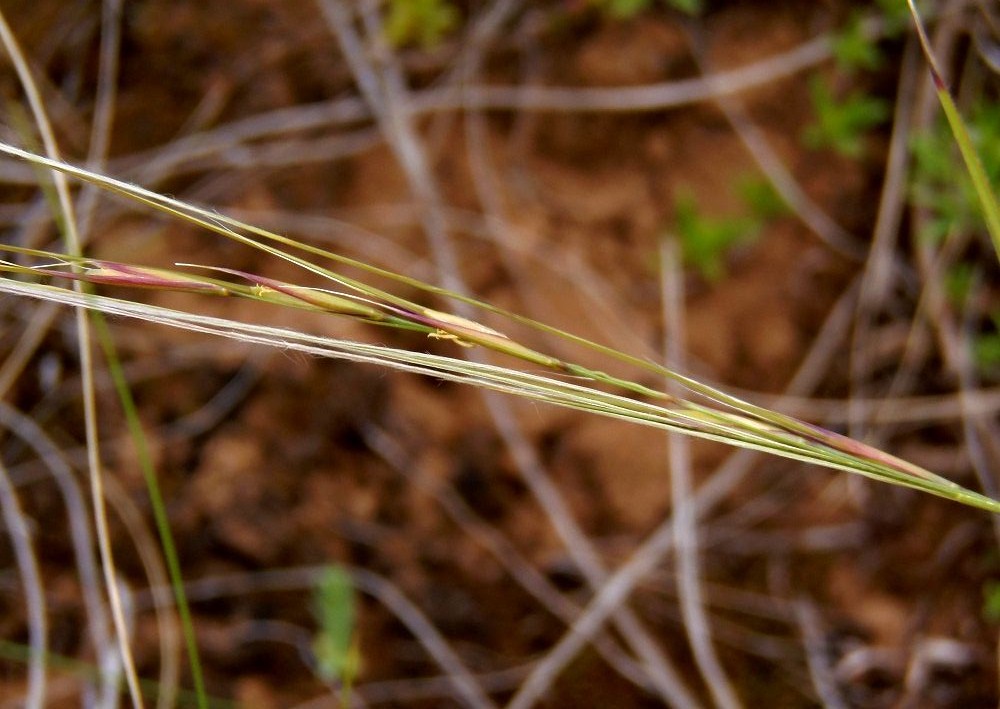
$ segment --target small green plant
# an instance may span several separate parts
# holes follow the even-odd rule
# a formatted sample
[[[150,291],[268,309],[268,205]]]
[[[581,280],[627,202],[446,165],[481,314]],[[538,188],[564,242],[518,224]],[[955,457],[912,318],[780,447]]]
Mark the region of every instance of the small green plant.
[[[313,610],[320,628],[313,645],[317,673],[325,681],[335,683],[343,689],[342,704],[348,706],[350,690],[360,668],[360,656],[355,631],[354,585],[348,572],[337,566],[331,566],[324,571],[317,583],[314,593]]]
[[[847,158],[860,158],[864,151],[864,139],[867,131],[885,121],[890,115],[889,104],[884,100],[855,90],[839,101],[828,81],[817,75],[810,82],[810,92],[817,119],[803,132],[803,142],[812,149],[830,148]]]
[[[929,218],[922,237],[938,240],[953,232],[966,232],[984,229],[983,206],[976,189],[963,166],[947,123],[942,118],[931,132],[915,136],[911,144],[914,161],[911,196],[914,203],[928,211]],[[984,103],[973,107],[968,116],[968,128],[973,146],[980,157],[990,188],[995,194],[1000,188],[1000,105]]]
[[[867,70],[874,70],[881,66],[883,57],[878,45],[865,34],[861,14],[855,14],[848,22],[845,28],[835,35],[833,41],[833,49],[838,69],[849,72],[856,69]]]
[[[989,314],[993,327],[992,331],[980,334],[973,340],[972,347],[973,360],[978,369],[982,371],[1000,369],[1000,309]]]
[[[702,213],[692,193],[687,190],[682,190],[675,200],[674,228],[681,245],[683,259],[686,265],[693,267],[708,281],[717,282],[724,274],[724,257],[728,250],[753,238],[757,229],[757,225],[754,220],[743,217],[711,217]]]
[[[592,0],[594,5],[610,17],[618,19],[628,19],[650,8],[653,0]],[[698,15],[702,9],[702,0],[664,0],[665,4],[688,15]]]
[[[764,223],[789,214],[791,210],[774,188],[770,181],[758,176],[744,176],[737,181],[737,192],[743,202],[750,211],[752,216],[760,225]]]
[[[385,28],[386,37],[390,43],[397,47],[412,44],[417,44],[425,48],[436,46],[458,24],[459,14],[455,6],[447,0],[390,0],[388,7]]]
[[[681,244],[683,258],[686,265],[695,268],[707,281],[716,282],[724,275],[725,254],[733,247],[754,239],[765,223],[788,213],[788,207],[767,180],[757,177],[744,177],[737,182],[736,189],[749,214],[730,217],[711,217],[702,213],[691,191],[684,189],[680,190],[674,204],[674,230]]]
[[[993,623],[1000,623],[1000,581],[988,581],[983,586],[984,600],[982,614],[984,619]]]

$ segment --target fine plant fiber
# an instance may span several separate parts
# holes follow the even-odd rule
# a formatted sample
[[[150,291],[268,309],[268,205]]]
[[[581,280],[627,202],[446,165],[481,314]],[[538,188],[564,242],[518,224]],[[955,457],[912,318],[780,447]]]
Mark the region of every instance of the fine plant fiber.
[[[283,342],[283,346],[324,354],[368,361],[472,383],[534,399],[772,453],[841,470],[924,491],[995,512],[1000,511],[1000,503],[907,462],[840,435],[743,401],[674,371],[600,345],[593,347],[668,378],[710,402],[709,406],[685,399],[678,399],[636,383],[558,359],[526,347],[478,323],[435,311],[339,274],[280,248],[236,232],[239,228],[291,248],[299,248],[315,255],[353,265],[357,262],[177,200],[56,160],[50,159],[1,143],[0,152],[71,175],[278,257],[362,294],[368,303],[382,305],[390,313],[459,344],[483,346],[533,364],[663,402],[657,404],[518,370],[395,349],[313,336],[187,314],[115,299],[82,294],[75,298],[68,289],[4,279],[0,290],[196,329],[201,329],[253,341]],[[191,287],[191,283],[220,284],[219,278],[203,281],[185,271],[174,274],[179,287]],[[438,295],[458,297],[444,289],[423,286]],[[383,276],[396,276],[383,269],[370,269]],[[72,277],[87,280],[85,269]],[[412,278],[396,277],[408,284],[418,283]],[[592,344],[582,338],[571,337],[575,343]],[[143,272],[142,266],[128,265],[133,272]],[[256,290],[262,301],[268,288]],[[479,305],[479,300],[461,298],[467,303]],[[48,254],[56,262],[65,255]],[[239,284],[221,287],[239,291]]]

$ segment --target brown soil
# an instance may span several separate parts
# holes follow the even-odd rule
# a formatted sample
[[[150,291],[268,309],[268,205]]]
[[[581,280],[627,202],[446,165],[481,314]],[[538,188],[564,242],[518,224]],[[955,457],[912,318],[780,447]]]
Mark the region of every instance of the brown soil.
[[[206,601],[193,594],[194,618],[210,695],[250,707],[290,707],[328,692],[302,657],[316,628],[308,587],[262,591],[267,572],[334,563],[381,575],[419,607],[472,672],[495,680],[494,701],[509,699],[530,664],[562,638],[567,626],[524,590],[481,541],[488,529],[578,605],[593,595],[559,535],[522,479],[479,391],[366,366],[261,350],[121,320],[112,323],[151,444],[186,580],[239,574],[236,592]],[[989,518],[953,504],[777,459],[765,459],[704,522],[704,570],[717,650],[746,706],[805,707],[818,703],[792,604],[806,598],[818,609],[819,653],[838,670],[837,685],[851,707],[996,705],[995,625],[982,619],[984,584],[999,571]],[[638,114],[491,113],[485,149],[499,174],[507,227],[499,244],[485,233],[465,136],[458,114],[436,113],[419,121],[470,289],[482,299],[642,356],[660,357],[663,330],[657,252],[677,191],[689,188],[709,215],[740,213],[734,183],[757,168],[719,110],[707,103],[673,110]],[[141,160],[181,136],[264,112],[351,94],[354,83],[312,1],[127,2],[111,171],[141,175]],[[860,266],[830,251],[793,217],[781,217],[727,256],[725,278],[709,283],[692,270],[687,281],[688,370],[702,379],[762,395],[781,392]],[[240,168],[233,159],[177,171],[149,187],[250,216],[249,220],[428,281],[439,282],[408,184],[390,148],[381,143],[347,159]],[[672,506],[664,436],[650,429],[510,399],[526,439],[608,569],[618,567],[668,515]],[[609,87],[690,78],[697,72],[679,17],[660,7],[633,20],[611,22],[576,2],[551,2],[526,10],[485,69],[490,82]],[[863,162],[803,148],[798,138],[811,116],[807,83],[799,75],[740,94],[747,109],[806,192],[848,230],[868,239],[877,205],[886,136],[876,135]],[[86,149],[98,43],[97,5],[53,2],[12,3],[6,17],[43,70],[66,152],[79,160]],[[200,232],[104,206],[90,253],[131,263],[220,265],[308,283],[308,274]],[[387,606],[362,594],[356,635],[363,660],[355,691],[374,705],[452,706],[448,684],[418,683],[442,671]],[[849,3],[712,3],[703,28],[714,67],[737,67],[787,49],[843,22]],[[63,504],[50,480],[24,487],[22,503],[33,519],[49,599],[51,650],[90,661]],[[10,398],[77,459],[83,436],[72,340],[55,329]],[[134,297],[205,313],[455,355],[455,344],[232,299],[140,291]],[[704,702],[709,700],[686,643],[669,556],[633,595],[631,605]],[[588,649],[569,666],[546,697],[544,706],[659,707],[655,696],[633,686]],[[139,601],[135,643],[140,675],[157,677],[161,629],[149,608],[148,580],[133,533],[117,513],[112,518],[117,563]],[[105,381],[100,401],[107,470],[150,529],[149,498],[113,392]],[[976,487],[954,421],[896,430],[881,444],[932,468],[943,456],[957,482]],[[435,50],[402,53],[416,87],[433,87],[458,48],[447,42]],[[0,610],[0,637],[24,643],[28,628],[13,571]],[[525,332],[526,343],[613,373],[643,377],[591,352]],[[966,662],[927,664],[930,676],[913,685],[917,652],[932,640],[967,651]],[[704,481],[730,449],[697,441],[692,450],[697,481]],[[824,397],[846,395],[846,339],[818,390]],[[4,660],[0,697],[20,697],[25,684],[24,663]],[[24,475],[42,470],[23,446],[7,440],[4,463]],[[52,669],[53,706],[79,702],[79,685]],[[363,122],[285,138],[282,150],[367,125]],[[45,358],[62,366],[55,384],[38,384]],[[441,499],[464,506],[473,519],[458,525]],[[294,220],[308,214],[342,221],[314,228]],[[887,68],[863,81],[890,86],[895,75]],[[4,66],[3,95],[17,96],[15,79]],[[399,458],[394,462],[375,449],[376,433]],[[2,547],[2,568],[14,569],[11,549]],[[516,326],[486,321],[520,337]]]

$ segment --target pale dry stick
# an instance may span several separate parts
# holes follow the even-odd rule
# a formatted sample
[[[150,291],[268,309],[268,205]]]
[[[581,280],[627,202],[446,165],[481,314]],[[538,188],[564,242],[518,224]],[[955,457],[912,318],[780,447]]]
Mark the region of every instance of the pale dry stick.
[[[973,415],[969,410],[967,393],[976,387],[977,379],[974,365],[971,359],[973,336],[973,324],[970,317],[966,317],[962,326],[952,337],[951,328],[943,322],[941,326],[941,338],[947,341],[946,347],[948,351],[946,358],[958,376],[959,384],[959,399],[963,406],[962,426],[970,461],[982,489],[996,496],[1000,472],[1000,427],[997,426],[996,419]],[[992,516],[995,537],[1000,543],[1000,517]],[[992,444],[995,464],[990,465],[985,447],[986,444]]]
[[[349,573],[354,587],[377,600],[409,630],[446,674],[453,688],[455,698],[472,707],[489,707],[494,705],[479,687],[473,675],[423,612],[389,579],[365,569],[342,567]],[[253,592],[295,591],[314,589],[329,566],[303,566],[286,569],[272,569],[260,572],[228,574],[185,582],[185,593],[191,602],[206,601],[225,597],[240,596]],[[156,588],[136,593],[137,606],[143,608]]]
[[[59,310],[57,305],[50,303],[43,303],[33,311],[28,323],[24,330],[18,338],[13,348],[0,366],[0,399],[4,399],[11,388],[16,382],[50,330],[53,321]]]
[[[733,95],[719,92],[715,102],[745,147],[780,197],[809,229],[825,244],[834,251],[853,260],[864,260],[867,249],[855,236],[846,230],[809,197],[786,167],[765,134],[751,119],[739,100]],[[712,82],[717,74],[713,74],[703,44],[700,28],[688,32],[689,42],[705,81]]]
[[[72,543],[81,581],[81,592],[89,623],[107,623],[106,613],[100,595],[100,585],[93,554],[87,510],[70,465],[71,451],[60,450],[34,420],[5,403],[0,401],[0,424],[14,432],[32,448],[60,489],[66,504]],[[153,586],[162,587],[166,585],[166,571],[158,553],[158,546],[147,528],[140,513],[129,496],[112,476],[106,480],[105,492],[111,505],[124,524],[137,549],[147,575]],[[161,664],[160,681],[160,695],[174,698],[179,678],[180,656],[180,641],[175,619],[166,612],[172,601],[168,594],[167,599],[159,598],[156,607],[158,621]],[[18,487],[44,479],[29,469],[34,466],[26,463],[10,469],[11,482]],[[85,464],[86,455],[83,449],[78,456]],[[118,689],[116,684],[114,696],[117,701]],[[102,661],[111,661],[105,656]]]
[[[104,172],[111,139],[116,98],[121,30],[121,0],[103,0],[102,11],[97,85],[86,168],[98,172]],[[102,611],[102,622],[96,628],[100,634],[94,636],[95,650],[102,667],[102,689],[98,707],[113,707],[117,705],[121,669],[108,634],[107,622]],[[79,195],[78,228],[81,247],[88,241],[95,214],[95,210],[102,191],[94,185],[84,184]],[[166,662],[161,667],[161,685],[168,687],[175,686],[179,677],[164,677],[162,671],[170,669],[172,663]],[[156,704],[163,709],[172,705],[173,697],[169,691],[159,696]]]
[[[29,525],[22,511],[15,491],[9,479],[5,465],[0,460],[0,511],[9,534],[24,591],[28,619],[29,643],[28,681],[24,704],[31,709],[42,709],[45,704],[46,678],[45,666],[47,651],[47,630],[46,607],[41,577],[33,547]]]
[[[887,396],[895,396],[909,391],[918,375],[918,370],[922,362],[929,354],[931,336],[921,320],[914,317],[900,365],[887,391]],[[939,102],[931,74],[926,72],[916,91],[916,96],[909,118],[912,134],[929,131],[939,108]],[[953,12],[942,13],[942,20],[938,23],[934,38],[934,52],[939,57],[952,57],[959,35],[964,33],[962,25]],[[918,244],[920,239],[916,226],[921,223],[920,210],[911,210],[911,243]],[[923,291],[919,296],[916,308],[917,314],[924,311],[927,292]],[[946,250],[957,250],[959,245],[952,239],[945,243]],[[945,257],[946,251],[940,257]]]
[[[871,248],[863,272],[849,360],[852,408],[849,429],[860,436],[867,414],[860,403],[865,390],[861,383],[871,368],[864,355],[866,342],[870,340],[874,315],[884,304],[898,276],[894,258],[905,200],[905,191],[909,159],[910,116],[918,83],[919,45],[911,38],[907,43],[902,66],[886,168]]]
[[[662,111],[713,99],[720,95],[732,95],[785,78],[822,63],[833,56],[831,35],[822,35],[791,49],[736,69],[712,75],[710,82],[702,78],[665,82],[638,87],[591,89],[567,87],[536,87],[464,86],[459,93],[450,87],[416,92],[411,96],[410,111],[415,116],[441,111],[474,110],[556,112]],[[293,132],[301,132],[372,119],[372,112],[362,98],[350,97],[265,112],[176,140],[167,146],[118,158],[111,165],[113,172],[132,176],[141,183],[152,185],[168,177],[183,174],[187,162],[238,146]],[[7,180],[14,184],[35,184],[33,172],[12,164]],[[865,26],[871,39],[882,32],[879,23],[871,22]]]
[[[628,598],[637,584],[648,575],[673,546],[673,522],[668,519],[633,553],[629,560],[620,566],[603,586],[571,629],[539,663],[508,705],[508,709],[527,709],[539,700],[544,689],[550,685],[595,633],[599,632],[611,612]],[[857,293],[856,284],[846,291],[831,311],[813,345],[788,386],[788,391],[799,395],[816,387],[848,330]],[[699,516],[704,516],[744,479],[757,455],[753,450],[741,450],[732,454],[694,494],[693,500]]]
[[[506,400],[484,390],[483,395],[488,410],[520,473],[549,516],[575,561],[580,564],[588,583],[596,589],[607,573],[589,541],[577,525],[558,490],[552,483],[533,446],[523,432]],[[681,677],[631,609],[623,608],[615,617],[627,641],[635,650],[644,663],[653,687],[668,701],[680,706],[689,706],[695,703]],[[412,159],[408,165],[412,183],[427,185],[427,216],[441,214],[440,194],[422,156],[423,152],[415,133],[411,130],[400,138],[411,146],[409,152],[413,157],[420,156],[420,160]],[[453,273],[454,291],[468,292],[458,269],[454,247],[446,230],[438,231],[437,248],[432,247],[440,275],[447,281],[449,273]],[[404,116],[407,89],[399,67],[393,63],[391,55],[384,75],[388,75],[385,98],[387,107],[402,106],[399,113]],[[435,223],[426,220],[425,228],[430,236],[438,224],[444,227],[444,219],[438,218]],[[465,355],[470,360],[484,362],[488,359],[479,352],[470,352]],[[470,307],[460,303],[458,311],[467,317],[475,317]],[[369,28],[372,38],[380,36],[380,28],[372,23]]]
[[[515,277],[519,270],[511,258],[510,250],[499,247],[506,241],[502,235],[510,233],[511,227],[506,219],[502,203],[499,197],[500,189],[499,180],[487,154],[488,136],[485,127],[485,120],[481,113],[469,110],[465,113],[466,143],[473,182],[478,198],[485,212],[485,222],[491,238],[496,245],[508,272],[517,284],[521,281]],[[462,77],[464,82],[470,81],[478,70],[479,58],[477,53],[466,65]],[[609,657],[600,644],[595,643],[596,647],[620,674],[626,668],[614,662],[615,657]],[[531,290],[519,287],[520,296],[530,305],[534,300]],[[560,617],[569,624],[579,611],[574,607],[570,616],[560,613]],[[635,673],[625,674],[635,682]],[[598,636],[597,641],[602,641],[604,636]]]
[[[806,651],[806,657],[810,675],[819,697],[825,709],[847,709],[848,705],[837,686],[826,652],[825,643],[821,633],[819,615],[812,602],[804,598],[799,598],[793,602],[794,614],[801,633]]]
[[[413,470],[412,456],[408,456],[386,431],[370,425],[362,433],[367,446],[392,468],[405,477],[419,489],[432,496],[451,519],[466,535],[491,553],[517,583],[527,592],[544,605],[546,609],[569,626],[580,613],[580,607],[564,595],[530,564],[499,530],[482,519],[450,487],[432,484],[417,470]],[[649,688],[645,674],[606,634],[595,637],[593,644],[596,650],[619,674],[640,687]]]
[[[294,139],[276,140],[260,146],[238,146],[229,150],[217,152],[201,160],[186,164],[187,172],[226,170],[252,170],[334,162],[363,154],[382,144],[382,134],[375,128],[362,128],[350,132],[312,139]]]
[[[751,556],[799,553],[820,553],[861,548],[868,537],[864,523],[848,522],[840,524],[819,525],[773,532],[761,532],[748,529],[744,526],[728,527],[716,523],[706,531],[704,548],[723,547],[729,555]],[[774,516],[787,510],[787,505],[774,503]]]
[[[156,626],[159,632],[160,658],[161,669],[160,676],[172,684],[160,685],[158,693],[176,697],[179,682],[183,645],[173,596],[170,590],[168,571],[162,557],[159,540],[149,527],[143,512],[133,500],[130,492],[113,476],[109,476],[105,482],[105,493],[112,510],[124,527],[136,550],[145,575],[153,589],[152,604],[157,619]]]
[[[210,399],[193,411],[163,427],[162,438],[167,442],[180,439],[188,440],[204,435],[215,428],[237,409],[263,377],[261,366],[265,358],[251,354],[231,379],[212,395]]]
[[[672,524],[678,593],[684,628],[698,668],[716,706],[722,709],[738,709],[741,703],[713,647],[711,626],[708,619],[702,590],[698,522],[692,496],[690,443],[688,437],[675,433],[667,433],[667,448],[671,484]],[[685,367],[686,329],[684,314],[684,276],[680,261],[680,248],[672,234],[660,240],[661,287],[664,329],[665,366],[674,371],[683,371]],[[666,380],[666,392],[681,395],[679,384]]]
[[[111,139],[116,101],[122,17],[122,0],[102,0],[101,38],[98,65],[98,76],[89,146],[85,167],[90,170],[101,173],[105,171]],[[86,243],[90,233],[98,200],[103,192],[94,185],[87,184],[82,187],[79,199],[79,230],[81,242]]]
[[[445,675],[436,677],[411,678],[377,681],[355,684],[352,688],[352,699],[359,697],[369,704],[399,706],[423,700],[438,700],[450,697],[452,692],[449,679]],[[476,673],[475,679],[489,693],[494,694],[509,691],[516,687],[523,678],[530,670],[530,665],[521,665],[507,669],[491,672]],[[328,695],[296,705],[291,709],[343,709]]]
[[[94,396],[93,361],[88,316],[81,307],[75,310],[80,364],[86,440],[88,448],[88,471],[102,566],[128,685],[133,704],[137,708],[141,708],[143,703],[125,625],[125,620],[115,576],[115,571],[104,501],[102,474],[98,446],[96,401]],[[0,39],[12,61],[27,98],[48,156],[55,161],[61,159],[53,131],[30,70],[1,9],[0,11]],[[66,175],[53,170],[52,177],[58,198],[68,252],[81,255],[81,245]],[[74,281],[73,286],[78,292],[83,293],[82,283]]]
[[[93,543],[87,507],[72,470],[54,442],[31,418],[5,402],[0,401],[0,426],[12,432],[28,446],[45,466],[59,489],[64,501],[70,532],[70,538],[80,582],[82,603],[86,613],[88,630],[98,652],[99,662],[109,662],[108,654],[100,654],[100,639],[107,636],[108,617],[101,595],[100,577],[93,551]],[[16,471],[11,470],[10,477],[13,485],[18,486]],[[111,672],[114,667],[102,667],[107,672]],[[117,699],[117,685],[114,692]]]
[[[369,61],[354,27],[351,13],[341,0],[319,0],[325,19],[336,37],[358,83],[378,117],[379,123],[407,176],[410,188],[423,208],[422,221],[443,286],[456,293],[467,292],[441,209],[443,203],[410,119],[405,82],[391,52],[383,44],[385,69],[380,76]],[[562,497],[547,475],[533,448],[520,429],[506,401],[484,390],[483,397],[500,435],[508,447],[518,469],[591,584],[596,587],[606,574],[598,556],[573,519]],[[615,615],[623,633],[642,660],[655,687],[665,699],[681,707],[697,706],[676,670],[671,667],[655,642],[633,613],[627,607]],[[369,3],[361,16],[373,42],[379,42],[378,9]],[[459,303],[458,312],[464,317],[473,315],[468,307]],[[465,358],[482,363],[482,354],[469,352]]]

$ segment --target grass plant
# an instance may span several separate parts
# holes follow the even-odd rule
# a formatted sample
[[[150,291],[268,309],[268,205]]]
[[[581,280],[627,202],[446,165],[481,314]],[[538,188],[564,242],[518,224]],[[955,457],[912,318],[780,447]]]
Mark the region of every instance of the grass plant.
[[[503,315],[513,315],[471,298],[358,262],[221,215],[63,162],[46,158],[0,143],[1,152],[81,179],[292,263],[346,290],[316,289],[237,272],[252,285],[172,271],[8,247],[7,252],[42,257],[70,267],[24,266],[6,261],[0,267],[10,272],[47,276],[83,282],[181,290],[216,295],[237,295],[273,304],[313,309],[383,325],[416,330],[464,347],[479,346],[561,374],[578,377],[662,403],[650,403],[512,369],[494,368],[479,370],[475,364],[452,358],[417,356],[434,376],[469,376],[507,392],[782,455],[918,489],[1000,513],[1000,504],[921,468],[830,431],[754,405],[661,366],[522,317],[516,321],[555,334],[681,384],[686,390],[708,401],[708,405],[666,394],[632,380],[624,379],[540,352],[478,322],[426,307],[345,276],[291,252],[291,247],[336,263],[349,263],[382,276]],[[173,324],[185,318],[180,314],[137,304],[131,308],[114,299],[83,296],[75,301],[94,309],[110,308],[113,301],[124,305],[114,312],[144,313],[149,320]],[[67,289],[50,285],[43,288],[12,279],[0,289],[64,303],[74,300]],[[395,366],[408,356],[378,345],[365,348],[376,361]],[[344,341],[326,340],[332,350],[354,346]]]

